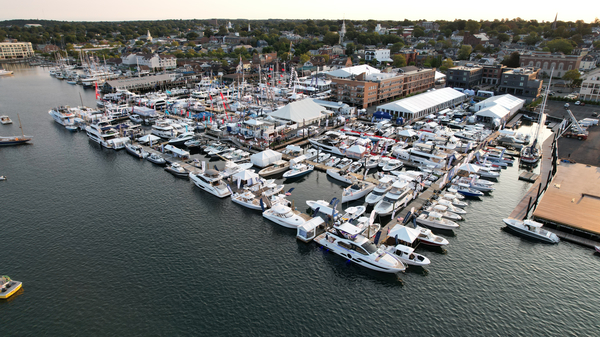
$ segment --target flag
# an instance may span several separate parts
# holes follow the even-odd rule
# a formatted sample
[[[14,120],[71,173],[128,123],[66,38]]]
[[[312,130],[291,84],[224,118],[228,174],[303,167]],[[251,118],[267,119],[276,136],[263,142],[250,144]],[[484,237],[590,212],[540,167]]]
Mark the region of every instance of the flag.
[[[100,94],[98,90],[98,84],[99,83],[95,82],[95,94],[97,101],[100,97]]]
[[[391,218],[394,219],[395,218],[396,210],[394,209],[392,213],[392,214]]]
[[[206,162],[204,161],[202,161],[202,170],[204,173],[206,166]]]

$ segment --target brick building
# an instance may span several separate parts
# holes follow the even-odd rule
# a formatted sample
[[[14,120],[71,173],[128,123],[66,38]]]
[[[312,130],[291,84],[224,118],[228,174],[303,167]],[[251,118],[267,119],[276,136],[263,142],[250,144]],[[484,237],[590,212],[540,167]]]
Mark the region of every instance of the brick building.
[[[503,72],[506,70],[506,66],[501,64],[495,65],[484,65],[482,73],[482,83],[487,84],[495,85],[500,83]]]
[[[542,73],[544,73],[549,76],[551,72],[552,67],[554,67],[554,77],[562,77],[567,70],[579,69],[581,61],[583,57],[579,55],[566,55],[560,52],[555,53],[535,51],[529,54],[520,55],[520,61],[521,67],[531,67],[540,68]]]

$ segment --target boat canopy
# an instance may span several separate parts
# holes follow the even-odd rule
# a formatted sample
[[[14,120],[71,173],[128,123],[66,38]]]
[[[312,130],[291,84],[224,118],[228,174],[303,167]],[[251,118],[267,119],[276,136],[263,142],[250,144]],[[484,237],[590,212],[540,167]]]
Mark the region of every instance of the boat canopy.
[[[388,235],[390,237],[396,237],[397,235],[398,240],[399,240],[412,243],[413,242],[417,239],[420,234],[420,230],[414,228],[410,228],[402,225],[397,224],[394,228],[391,229]]]
[[[536,227],[539,228],[543,226],[541,223],[530,220],[524,220],[523,223],[527,225],[532,227]]]
[[[347,222],[337,225],[334,227],[341,231],[347,233],[352,236],[360,234],[362,231],[361,229]]]
[[[295,165],[304,161],[305,159],[306,161],[306,156],[304,155],[300,155],[302,156],[299,156],[290,160],[290,165]]]
[[[412,254],[414,252],[414,248],[399,244],[394,248],[398,251],[400,251],[407,254]]]
[[[189,157],[190,155],[191,154],[187,151],[183,150],[171,145],[168,145],[164,146],[164,149],[169,151],[179,156],[184,157]]]

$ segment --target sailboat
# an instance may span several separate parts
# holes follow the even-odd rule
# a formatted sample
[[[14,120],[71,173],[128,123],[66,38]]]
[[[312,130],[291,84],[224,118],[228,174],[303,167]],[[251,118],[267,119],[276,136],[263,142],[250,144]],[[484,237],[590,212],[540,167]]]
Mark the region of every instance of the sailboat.
[[[538,126],[537,125],[536,135],[533,141],[530,146],[523,147],[521,151],[520,158],[520,163],[527,165],[535,165],[541,159],[542,155],[542,151],[540,143],[540,138],[541,132],[545,125],[546,117],[545,110],[553,73],[554,67],[551,71],[550,79],[546,88],[543,101],[539,115]]]
[[[20,119],[20,117],[18,114],[19,122],[19,126],[21,130],[22,134],[22,136],[14,136],[4,137],[0,136],[0,146],[7,146],[24,144],[32,140],[33,137],[24,135]]]

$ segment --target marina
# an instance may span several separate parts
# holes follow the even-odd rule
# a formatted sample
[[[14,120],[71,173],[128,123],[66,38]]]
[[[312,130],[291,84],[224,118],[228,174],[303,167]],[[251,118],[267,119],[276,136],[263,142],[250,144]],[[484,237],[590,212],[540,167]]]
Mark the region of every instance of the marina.
[[[389,234],[412,210],[418,211],[445,191],[447,170],[421,186],[415,198],[392,216],[373,218],[382,227],[374,236],[368,235],[359,242],[371,255],[371,245],[386,244],[390,263],[402,252],[419,254],[431,262],[425,266],[395,264],[400,276],[372,271],[359,263],[350,263],[325,244],[305,243],[295,239],[296,232],[261,216],[261,210],[242,207],[230,200],[217,198],[187,182],[171,176],[151,163],[97,144],[82,133],[71,133],[47,115],[48,106],[78,103],[78,90],[59,86],[62,96],[49,89],[42,101],[27,109],[25,125],[31,125],[37,141],[33,146],[2,149],[3,161],[0,172],[12,178],[2,184],[7,209],[18,209],[24,192],[33,195],[32,205],[44,209],[47,215],[7,213],[7,220],[22,227],[23,234],[12,233],[7,249],[21,251],[28,245],[22,235],[30,235],[40,246],[53,252],[57,278],[74,277],[88,288],[86,298],[95,298],[90,305],[81,299],[70,305],[71,296],[58,294],[44,298],[42,289],[28,283],[37,278],[30,269],[43,262],[25,254],[26,265],[11,262],[5,267],[28,288],[10,304],[31,305],[34,301],[62,306],[58,313],[70,328],[79,324],[68,316],[82,307],[93,308],[102,300],[94,293],[103,287],[103,279],[93,277],[98,268],[111,275],[118,275],[126,287],[113,289],[116,296],[137,305],[144,301],[150,304],[141,316],[126,313],[132,308],[111,299],[111,318],[100,311],[83,320],[94,326],[114,322],[106,331],[128,331],[128,323],[151,317],[157,321],[141,333],[176,331],[189,334],[194,324],[184,324],[185,318],[166,318],[171,311],[176,315],[186,310],[196,322],[202,317],[203,324],[213,333],[223,333],[225,319],[240,310],[249,311],[240,327],[252,321],[261,325],[257,331],[293,334],[299,324],[281,324],[294,318],[299,309],[322,295],[308,295],[316,286],[331,294],[333,301],[346,301],[348,296],[334,292],[339,286],[353,293],[359,304],[373,309],[384,303],[399,314],[387,322],[356,324],[356,313],[337,308],[352,318],[328,326],[311,317],[307,323],[325,333],[332,333],[342,325],[349,325],[359,333],[383,332],[409,318],[398,303],[390,303],[387,292],[391,292],[407,301],[413,301],[434,333],[444,331],[458,319],[463,326],[454,327],[454,334],[485,333],[493,329],[488,323],[478,324],[459,317],[437,317],[435,308],[422,304],[441,298],[456,301],[455,288],[448,280],[456,280],[462,288],[467,306],[492,315],[507,332],[519,333],[519,326],[530,321],[517,313],[497,309],[498,303],[509,307],[514,301],[494,293],[525,283],[517,293],[521,295],[532,291],[535,299],[525,307],[536,308],[557,321],[580,320],[572,311],[561,309],[560,296],[547,298],[545,291],[567,292],[544,281],[568,265],[578,267],[598,263],[595,256],[586,256],[579,262],[571,251],[589,255],[589,250],[563,242],[554,246],[540,245],[501,230],[502,221],[526,194],[530,184],[517,180],[522,171],[517,164],[503,169],[493,192],[467,201],[465,220],[452,232],[436,232],[448,243],[444,248],[400,247]],[[341,198],[347,185],[329,179],[325,172],[332,167],[313,161],[304,162],[314,167],[314,172],[289,181],[275,174],[275,183],[285,185],[291,205],[286,207],[304,221],[311,221],[312,216],[304,206],[306,200]],[[139,146],[147,153],[161,156],[192,173],[208,172],[216,164],[221,172],[225,162],[193,151],[185,158],[159,151],[166,141],[156,144]],[[167,275],[176,277],[179,288],[172,293],[193,299],[181,308],[178,300],[153,298],[142,289],[167,285]],[[597,304],[596,290],[586,287],[598,275],[579,271],[573,288],[593,295],[577,305],[590,309]],[[43,203],[48,191],[58,191],[57,199],[69,203],[68,212],[51,210]],[[276,320],[251,312],[263,305],[282,312]],[[42,322],[50,322],[53,315],[42,313],[41,306],[28,312]],[[482,254],[477,266],[490,275],[473,272],[473,265],[467,261],[478,253]],[[338,210],[364,205],[363,199],[339,204]],[[538,275],[526,275],[529,265],[547,265]],[[33,159],[47,162],[44,168],[25,169]],[[366,182],[378,184],[378,170],[366,174]],[[455,156],[457,164],[482,147],[481,143],[475,150]],[[421,325],[408,321],[407,331],[419,332]],[[330,311],[330,303],[317,303],[315,310]],[[80,253],[61,252],[60,246],[81,249]],[[44,183],[47,171],[53,172],[57,180]],[[508,263],[515,265],[513,270],[501,272],[500,267]],[[211,310],[194,303],[211,300]],[[357,180],[365,178],[363,170],[352,174]],[[234,237],[246,237],[245,241],[231,245]],[[569,255],[558,264],[553,255]],[[25,319],[24,314],[10,312],[8,316]],[[239,290],[250,285],[253,295]],[[282,158],[288,161],[298,156],[283,154]],[[534,323],[535,328],[548,333],[541,324]],[[545,166],[543,161],[539,170],[542,180]],[[159,279],[147,280],[149,274],[159,275]],[[548,306],[537,308],[538,301],[545,301]],[[286,214],[287,210],[279,206],[277,214]],[[86,96],[86,103],[94,100],[91,93]],[[236,191],[236,179],[228,183]],[[286,306],[295,301],[300,302],[291,309]],[[76,187],[86,181],[87,189]],[[514,247],[509,253],[500,247]],[[507,272],[515,280],[505,280]],[[43,72],[34,77],[42,81]],[[19,71],[37,72],[36,68]],[[15,103],[2,96],[3,102]],[[407,160],[405,166],[416,165]]]

